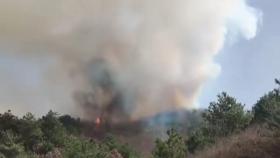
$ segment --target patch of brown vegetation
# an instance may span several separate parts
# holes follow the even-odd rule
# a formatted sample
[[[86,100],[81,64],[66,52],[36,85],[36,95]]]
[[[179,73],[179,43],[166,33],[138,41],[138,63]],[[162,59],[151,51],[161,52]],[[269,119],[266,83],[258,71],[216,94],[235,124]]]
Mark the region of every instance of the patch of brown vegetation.
[[[121,154],[116,150],[112,150],[110,154],[110,158],[123,158]]]
[[[38,155],[38,158],[63,158],[63,157],[60,150],[56,148],[52,151],[47,153],[48,154],[42,155]]]
[[[218,142],[214,145],[196,154],[193,158],[279,158],[280,156],[280,137],[276,136],[274,136],[272,132],[263,128],[257,127],[253,127],[255,128],[250,128],[243,132],[237,135],[233,136],[229,138],[223,139]]]

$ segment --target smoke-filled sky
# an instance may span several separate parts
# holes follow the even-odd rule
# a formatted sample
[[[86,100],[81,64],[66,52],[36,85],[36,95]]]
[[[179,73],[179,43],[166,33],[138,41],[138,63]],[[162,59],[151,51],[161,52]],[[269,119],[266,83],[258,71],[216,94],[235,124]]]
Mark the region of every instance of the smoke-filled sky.
[[[111,104],[118,104],[133,120],[167,111],[179,110],[196,107],[204,107],[209,101],[214,100],[217,93],[223,90],[230,92],[243,102],[250,103],[267,90],[271,88],[273,78],[277,77],[277,66],[279,57],[277,41],[277,10],[275,2],[252,1],[238,0],[116,0],[51,0],[47,1],[39,0],[0,0],[0,112],[10,109],[19,114],[29,111],[39,114],[44,114],[50,109],[64,113],[90,116],[91,115],[100,115],[104,109],[110,109]]]
[[[209,102],[215,100],[216,94],[222,91],[226,91],[233,96],[234,96],[240,101],[246,104],[246,107],[249,108],[265,93],[275,88],[274,78],[280,78],[280,70],[279,72],[280,64],[279,60],[280,58],[280,47],[279,43],[280,39],[280,30],[279,32],[280,24],[278,18],[280,14],[279,5],[280,7],[280,1],[272,0],[250,0],[250,4],[255,7],[260,9],[262,12],[262,23],[256,37],[251,40],[242,40],[236,41],[234,45],[228,44],[215,59],[221,65],[222,69],[220,75],[215,79],[209,81],[204,89],[200,98],[200,103],[205,107],[209,105]]]

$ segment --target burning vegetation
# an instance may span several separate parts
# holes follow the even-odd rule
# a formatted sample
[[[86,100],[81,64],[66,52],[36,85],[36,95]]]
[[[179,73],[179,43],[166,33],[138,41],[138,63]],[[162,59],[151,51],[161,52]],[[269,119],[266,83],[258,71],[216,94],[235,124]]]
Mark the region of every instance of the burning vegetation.
[[[251,112],[245,111],[244,105],[240,103],[234,98],[225,93],[219,94],[217,101],[210,103],[208,109],[202,112],[196,113],[197,117],[188,117],[180,123],[176,118],[180,115],[179,120],[187,116],[194,116],[195,112],[183,113],[172,113],[164,114],[141,121],[127,123],[111,124],[107,128],[101,117],[97,117],[95,121],[85,121],[66,115],[61,116],[51,111],[37,120],[30,112],[22,117],[18,117],[14,115],[10,111],[0,114],[0,157],[9,158],[19,158],[23,157],[46,158],[50,157],[63,158],[80,157],[84,158],[88,157],[103,158],[138,158],[142,157],[165,158],[187,158],[185,157],[197,158],[216,157],[221,158],[226,157],[241,158],[245,157],[252,158],[260,157],[275,158],[279,158],[280,134],[280,88],[276,88],[259,99],[253,108]],[[165,135],[161,136],[159,131],[154,131],[162,120],[166,127],[172,127]],[[146,124],[145,128],[134,128],[139,127],[139,122]],[[189,120],[192,126],[182,126],[188,122],[185,120]],[[166,119],[175,121],[167,124]],[[155,140],[156,136],[161,138]],[[146,125],[150,124],[150,128]]]
[[[262,128],[273,128],[270,140],[279,138],[279,89],[276,89],[260,100],[250,112],[245,111],[243,105],[225,93],[218,94],[218,100],[210,104],[207,110],[195,110],[198,97],[203,86],[209,79],[218,75],[221,69],[219,65],[214,60],[215,56],[221,51],[227,38],[239,35],[249,40],[255,37],[262,12],[254,8],[250,7],[246,0],[166,0],[84,0],[80,1],[72,0],[49,1],[31,0],[24,1],[0,0],[0,47],[7,51],[0,51],[0,54],[26,62],[37,68],[31,86],[27,83],[22,86],[18,81],[7,78],[0,78],[0,85],[10,93],[4,96],[0,95],[0,102],[18,106],[10,108],[21,113],[27,110],[43,116],[37,119],[31,112],[22,117],[17,117],[9,111],[0,115],[0,157],[14,158],[31,157],[50,157],[83,158],[87,157],[102,158],[135,158],[142,157],[165,158],[184,158],[188,156],[194,156],[199,152],[214,144],[220,139],[244,132],[248,127],[256,125]],[[62,113],[70,113],[81,118],[77,119],[67,115],[61,116],[51,111],[44,116],[44,108],[57,110]],[[262,106],[273,105],[267,109]],[[42,102],[49,106],[41,106]],[[261,126],[266,123],[269,127]]]

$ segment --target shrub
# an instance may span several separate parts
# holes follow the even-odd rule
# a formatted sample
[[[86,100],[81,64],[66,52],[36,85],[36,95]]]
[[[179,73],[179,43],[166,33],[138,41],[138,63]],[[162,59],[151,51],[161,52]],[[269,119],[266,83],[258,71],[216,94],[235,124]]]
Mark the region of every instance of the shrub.
[[[72,136],[68,138],[68,140],[65,144],[65,146],[63,152],[63,156],[69,158],[85,158],[89,157],[100,158],[108,158],[109,156],[109,151],[103,146],[96,143],[95,142],[80,138]]]
[[[265,123],[267,120],[268,119],[272,118],[275,113],[276,115],[275,111],[279,111],[280,109],[280,94],[279,89],[273,89],[275,90],[271,91],[267,94],[260,98],[260,99],[255,105],[253,108],[254,115],[253,119],[253,123]]]
[[[69,115],[64,115],[59,117],[59,121],[62,123],[66,130],[69,134],[78,135],[81,133],[81,124],[80,119],[76,119],[72,117]]]
[[[232,135],[232,136],[220,139],[214,144],[210,147],[205,149],[202,151],[196,153],[192,158],[279,158],[280,152],[279,147],[280,149],[280,141],[279,137],[273,137],[270,130],[268,130],[263,127],[251,127],[236,135]]]
[[[19,121],[18,117],[14,116],[9,109],[8,111],[3,114],[0,114],[0,131],[4,131],[9,130],[17,134],[21,133],[20,132],[19,126],[17,125],[19,125]]]
[[[64,128],[62,124],[58,119],[58,114],[54,112],[50,111],[49,111],[45,117],[44,115],[40,121],[41,127],[42,133],[43,131],[43,136],[45,141],[49,141],[51,143],[55,146],[58,147],[63,146],[65,140],[66,134],[65,128]]]
[[[236,99],[230,96],[227,93],[223,92],[217,96],[218,98],[216,102],[211,102],[207,110],[202,114],[203,120],[201,127],[192,132],[187,141],[188,150],[192,153],[199,149],[203,149],[207,145],[213,144],[218,138],[227,136],[244,129],[248,126],[250,122],[252,117],[250,112],[244,111],[244,105],[236,101]]]
[[[9,130],[5,131],[1,131],[0,136],[0,158],[30,158],[34,157],[34,155],[29,153],[25,152],[23,144],[20,141],[19,143],[19,138],[13,131]]]
[[[127,144],[123,144],[119,143],[119,141],[112,135],[107,135],[103,142],[102,143],[108,147],[110,151],[116,150],[121,154],[123,158],[138,158],[140,157],[139,154],[128,145]]]
[[[174,130],[172,129],[167,132],[168,138],[166,141],[163,141],[159,139],[156,140],[156,146],[152,153],[154,158],[185,158],[187,154],[187,149],[185,141],[182,136],[181,136]]]
[[[203,115],[204,120],[205,124],[209,130],[208,130],[211,137],[222,137],[227,136],[238,130],[242,130],[242,129],[246,128],[251,120],[251,114],[248,112],[244,111],[244,106],[246,106],[242,104],[237,102],[236,99],[230,96],[227,93],[223,92],[222,93],[218,95],[218,99],[217,102],[211,102],[208,108],[208,109]]]
[[[208,133],[209,133],[208,129],[206,128],[201,127],[201,128],[194,130],[190,135],[187,141],[188,152],[193,153],[197,150],[201,150],[206,146],[214,143],[215,141],[213,137],[210,137]]]
[[[25,149],[36,152],[36,148],[42,143],[43,139],[43,135],[40,125],[33,115],[31,113],[27,113],[21,120],[20,118],[20,123],[21,139],[25,147]]]

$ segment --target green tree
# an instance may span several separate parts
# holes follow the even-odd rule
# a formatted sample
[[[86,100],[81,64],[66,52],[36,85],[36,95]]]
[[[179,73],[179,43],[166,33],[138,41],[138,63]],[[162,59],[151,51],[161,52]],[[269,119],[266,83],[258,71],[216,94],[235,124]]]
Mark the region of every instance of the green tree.
[[[20,140],[19,136],[16,135],[13,131],[9,130],[5,131],[1,131],[0,134],[0,157],[9,158],[31,158],[35,156],[33,154],[29,154],[25,152],[23,144],[18,140]]]
[[[17,143],[19,139],[12,131],[4,131],[6,132],[1,132],[0,141],[1,142],[0,149],[0,153],[1,153],[7,157],[18,157],[20,153],[22,153],[24,150],[24,148],[22,144],[19,144]]]
[[[267,118],[267,122],[269,126],[270,127],[274,129],[278,130],[277,133],[278,134],[280,134],[280,108],[277,109],[271,113],[270,117]]]
[[[4,113],[5,114],[0,114],[0,132],[1,130],[0,139],[1,153],[7,157],[16,157],[20,154],[20,157],[25,157],[27,155],[27,157],[33,157],[29,154],[27,154],[24,152],[26,148],[27,153],[31,152],[32,146],[36,144],[37,139],[40,140],[38,137],[42,137],[41,136],[41,134],[39,126],[36,128],[32,125],[36,123],[36,121],[32,114],[28,114],[21,119],[20,119],[12,114],[10,110],[9,111]],[[37,134],[37,130],[39,130],[38,135]],[[36,135],[38,136],[37,138]]]
[[[10,110],[9,110],[3,114],[0,114],[0,131],[4,131],[9,130],[17,134],[21,133],[20,132],[19,125],[19,120],[17,116],[16,118],[16,116],[12,114]]]
[[[236,101],[236,99],[230,96],[227,93],[223,92],[216,97],[218,98],[216,102],[211,102],[207,110],[202,114],[203,120],[201,126],[197,129],[193,131],[189,137],[187,143],[188,149],[192,154],[197,150],[203,149],[207,145],[213,144],[218,138],[227,136],[244,129],[248,126],[250,122],[252,117],[250,112],[244,111],[244,105]]]
[[[152,153],[154,158],[185,158],[187,154],[187,148],[185,139],[176,132],[176,131],[172,129],[168,131],[167,130],[168,139],[165,141],[163,141],[159,139],[156,140],[156,146]]]
[[[66,130],[69,134],[78,135],[81,133],[81,124],[80,119],[76,119],[72,117],[69,115],[64,115],[59,117],[59,121],[62,123]]]
[[[44,115],[40,121],[41,125],[41,129],[43,133],[43,138],[46,143],[45,144],[50,147],[51,145],[52,143],[53,145],[54,146],[59,147],[63,146],[66,137],[66,133],[65,129],[62,124],[58,119],[58,114],[54,112],[50,111],[49,111],[45,117]]]
[[[254,106],[253,109],[254,115],[253,119],[253,123],[264,123],[271,119],[272,118],[274,118],[276,113],[280,110],[280,84],[279,80],[276,79],[275,81],[278,86],[279,84],[279,87],[271,91],[267,94],[260,98]]]
[[[97,158],[109,158],[109,150],[102,145],[100,145],[92,141],[72,136],[70,136],[66,142],[63,151],[63,156],[69,158],[88,158],[92,157]]]
[[[36,151],[41,143],[42,143],[43,138],[43,134],[41,130],[40,125],[36,119],[35,118],[33,114],[29,113],[28,113],[21,119],[20,123],[21,139],[26,149],[32,151],[36,152]]]
[[[138,158],[140,157],[138,153],[134,150],[127,144],[123,144],[118,141],[114,136],[109,134],[109,135],[106,136],[102,143],[108,147],[110,151],[116,150],[121,154],[123,158]]]
[[[215,141],[215,139],[214,138],[209,136],[209,132],[211,132],[207,129],[209,128],[201,127],[192,132],[189,137],[187,141],[188,152],[189,151],[191,153],[195,153],[195,151],[200,150],[201,150],[206,146],[214,143]]]
[[[231,134],[236,131],[241,130],[247,127],[252,118],[250,112],[244,111],[244,105],[236,101],[236,99],[230,96],[227,93],[223,92],[217,96],[218,100],[215,102],[211,102],[209,106],[207,112],[203,113],[203,117],[206,128],[208,128],[209,135],[212,137],[222,137],[227,136]]]

